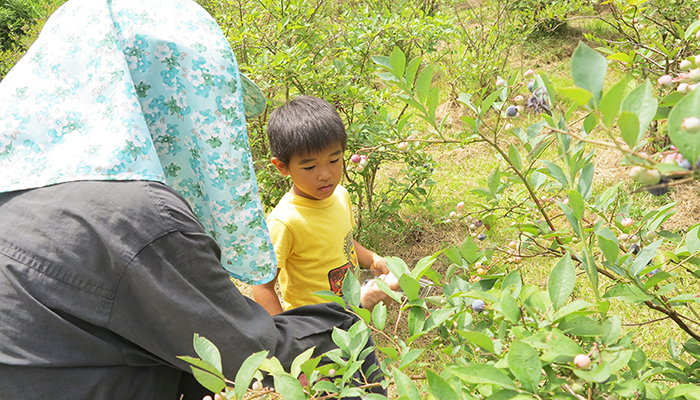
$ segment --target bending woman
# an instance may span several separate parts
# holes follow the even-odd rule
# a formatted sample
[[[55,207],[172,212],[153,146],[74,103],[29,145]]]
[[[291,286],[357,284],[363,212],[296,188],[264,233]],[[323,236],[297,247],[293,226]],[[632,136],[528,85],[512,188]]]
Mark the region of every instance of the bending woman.
[[[347,330],[356,319],[332,304],[274,318],[236,289],[229,276],[254,284],[276,275],[275,262],[258,196],[243,114],[260,112],[266,104],[258,88],[240,77],[232,50],[216,24],[202,8],[188,0],[161,2],[153,0],[70,0],[49,19],[36,43],[0,84],[0,386],[0,398],[105,399],[177,399],[190,379],[189,367],[176,356],[193,354],[193,333],[209,338],[222,352],[224,375],[232,377],[249,354],[266,349],[288,368],[296,354],[316,345],[318,354],[335,347],[329,335],[335,325]]]

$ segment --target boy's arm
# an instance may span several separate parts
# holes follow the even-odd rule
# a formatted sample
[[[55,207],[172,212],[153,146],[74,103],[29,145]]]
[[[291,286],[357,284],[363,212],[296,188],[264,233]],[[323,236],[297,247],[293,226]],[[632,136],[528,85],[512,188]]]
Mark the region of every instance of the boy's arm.
[[[254,300],[264,308],[272,315],[278,314],[284,311],[279,300],[275,287],[279,274],[279,269],[277,274],[273,280],[265,284],[257,285],[252,287]]]
[[[384,274],[388,274],[390,272],[387,267],[385,259],[374,252],[367,249],[358,242],[354,240],[354,245],[360,267],[368,269],[376,276]]]

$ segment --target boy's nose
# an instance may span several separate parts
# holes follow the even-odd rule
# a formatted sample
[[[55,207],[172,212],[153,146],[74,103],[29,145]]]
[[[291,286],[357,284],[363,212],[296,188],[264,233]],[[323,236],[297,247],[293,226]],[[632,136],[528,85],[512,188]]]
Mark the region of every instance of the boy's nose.
[[[330,179],[332,175],[329,168],[322,168],[321,169],[319,172],[319,180],[323,180],[324,181]]]

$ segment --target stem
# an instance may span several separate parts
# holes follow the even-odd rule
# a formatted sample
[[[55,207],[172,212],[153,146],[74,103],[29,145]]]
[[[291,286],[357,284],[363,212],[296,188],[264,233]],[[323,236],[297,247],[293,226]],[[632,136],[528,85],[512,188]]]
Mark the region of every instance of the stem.
[[[687,325],[676,311],[672,309],[668,309],[664,307],[654,304],[650,299],[644,302],[648,307],[664,314],[669,318],[673,320],[680,328],[696,340],[700,341],[700,336]]]

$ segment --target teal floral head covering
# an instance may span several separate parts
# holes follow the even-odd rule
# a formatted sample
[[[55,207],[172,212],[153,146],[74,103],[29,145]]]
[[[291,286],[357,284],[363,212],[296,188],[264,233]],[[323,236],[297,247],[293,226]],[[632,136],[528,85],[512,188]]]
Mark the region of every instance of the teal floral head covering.
[[[222,265],[232,276],[253,285],[270,281],[276,274],[274,254],[259,198],[245,124],[244,101],[250,116],[263,111],[265,102],[258,88],[240,74],[231,48],[216,22],[197,4],[188,0],[70,0],[52,15],[36,42],[0,84],[0,192],[28,189],[77,180],[148,180],[166,183],[188,200],[195,214],[222,249]],[[244,82],[249,89],[243,93]]]

